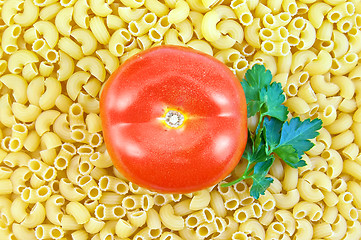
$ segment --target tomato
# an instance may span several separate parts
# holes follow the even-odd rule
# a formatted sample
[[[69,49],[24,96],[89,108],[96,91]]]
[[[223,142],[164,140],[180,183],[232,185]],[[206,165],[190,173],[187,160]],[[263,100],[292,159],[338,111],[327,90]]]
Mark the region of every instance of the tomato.
[[[104,86],[100,100],[100,108],[104,137],[107,148],[116,168],[129,180],[145,188],[164,193],[185,193],[200,190],[215,185],[229,174],[237,164],[240,159],[245,147],[247,139],[247,117],[246,102],[243,90],[240,83],[228,67],[213,57],[194,50],[183,47],[169,46],[163,46],[146,50],[134,56],[121,65],[111,76]]]

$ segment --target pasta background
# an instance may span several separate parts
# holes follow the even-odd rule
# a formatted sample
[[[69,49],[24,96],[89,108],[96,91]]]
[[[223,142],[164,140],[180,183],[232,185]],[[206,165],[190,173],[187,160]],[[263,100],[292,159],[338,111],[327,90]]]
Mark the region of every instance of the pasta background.
[[[361,239],[361,97],[361,0],[355,0],[173,0],[0,0],[0,239],[90,239],[94,240],[127,239],[308,239]],[[255,201],[249,194],[250,182],[241,182],[231,187],[224,188],[218,185],[208,189],[188,194],[161,194],[149,191],[129,182],[114,169],[103,140],[99,115],[99,96],[104,82],[117,67],[134,54],[151,47],[165,44],[187,46],[214,56],[227,65],[241,81],[246,70],[258,63],[271,70],[274,80],[282,84],[291,116],[322,118],[323,126],[313,148],[303,156],[308,165],[299,169],[293,169],[276,160],[270,171],[274,181],[264,195]],[[226,181],[238,178],[245,167],[242,160]],[[251,129],[256,119],[249,119]]]

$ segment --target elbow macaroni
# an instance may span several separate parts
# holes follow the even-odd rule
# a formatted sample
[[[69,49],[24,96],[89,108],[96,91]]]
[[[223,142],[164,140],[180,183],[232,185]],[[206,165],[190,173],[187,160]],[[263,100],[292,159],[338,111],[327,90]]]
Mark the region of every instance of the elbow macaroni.
[[[360,151],[361,141],[360,81],[361,34],[360,1],[329,0],[321,1],[308,0],[258,1],[231,0],[227,1],[207,0],[122,0],[117,2],[110,0],[9,0],[1,1],[0,32],[0,170],[0,238],[35,239],[53,238],[58,239],[118,239],[196,239],[200,238],[227,239],[257,238],[264,239],[360,239],[361,190],[359,182],[361,169]],[[311,141],[316,145],[302,157],[308,165],[294,170],[277,159],[269,172],[274,181],[264,195],[257,200],[250,197],[249,182],[243,181],[229,188],[215,187],[189,194],[161,194],[152,192],[130,182],[115,169],[103,141],[101,121],[99,115],[99,98],[104,82],[126,59],[142,50],[166,44],[187,46],[213,56],[227,65],[239,79],[243,78],[247,69],[258,63],[264,64],[272,73],[274,81],[281,83],[286,95],[286,103],[293,115],[302,119],[318,117],[324,121],[318,137]],[[242,163],[230,176],[239,176]]]

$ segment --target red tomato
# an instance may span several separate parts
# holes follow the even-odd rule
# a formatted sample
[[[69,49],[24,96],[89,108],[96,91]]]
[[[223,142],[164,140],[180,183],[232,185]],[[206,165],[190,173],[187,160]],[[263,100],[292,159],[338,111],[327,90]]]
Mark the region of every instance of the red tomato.
[[[238,163],[244,150],[247,139],[247,121],[246,102],[243,90],[240,83],[228,67],[213,57],[188,48],[172,46],[164,46],[150,49],[133,56],[114,72],[106,83],[101,95],[100,104],[104,138],[107,148],[116,168],[128,179],[139,185],[152,190],[165,193],[185,193],[199,190],[215,185],[230,173]]]

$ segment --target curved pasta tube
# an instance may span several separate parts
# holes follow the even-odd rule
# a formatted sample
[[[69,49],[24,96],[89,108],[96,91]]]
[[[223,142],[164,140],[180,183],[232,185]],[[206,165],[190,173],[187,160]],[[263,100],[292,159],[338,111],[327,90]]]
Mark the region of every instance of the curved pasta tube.
[[[81,42],[81,48],[85,56],[86,55],[90,55],[94,53],[97,47],[97,42],[93,34],[90,30],[78,28],[79,29],[75,29],[71,32],[71,36],[75,38],[80,44]]]
[[[82,92],[80,92],[78,98],[78,102],[84,107],[84,111],[87,113],[99,113],[100,111],[100,109],[99,100],[90,96],[89,94],[85,94]]]
[[[261,239],[265,239],[265,231],[260,222],[255,219],[250,219],[245,222],[240,224],[238,230],[247,234],[247,235],[256,236]]]
[[[217,29],[217,25],[220,20],[225,19],[235,19],[235,15],[233,11],[229,7],[223,6],[217,6],[212,10],[208,12],[203,16],[202,23],[202,33],[205,39],[208,41],[212,42],[218,40],[221,36],[221,32]]]
[[[149,11],[154,13],[159,17],[166,15],[169,13],[169,8],[164,4],[158,0],[145,0],[144,5]]]
[[[75,141],[71,138],[71,131],[68,120],[67,119],[67,114],[63,113],[56,119],[53,125],[53,129],[56,134],[65,142],[69,142],[70,143]]]
[[[188,17],[190,10],[190,8],[186,1],[182,0],[180,0],[176,2],[175,7],[174,9],[170,11],[168,15],[168,19],[171,24],[174,24],[179,23],[183,21]]]
[[[178,31],[179,36],[184,44],[190,41],[193,35],[193,28],[191,22],[187,19],[183,21],[175,24],[175,27]]]
[[[353,69],[355,68],[358,63],[358,57],[356,53],[352,52],[349,52],[342,57],[338,59],[334,58],[332,64],[330,71],[332,74],[337,76],[344,75],[348,73]]]
[[[361,44],[359,44],[361,41],[361,31],[356,28],[350,28],[352,29],[348,32],[349,40],[349,51],[357,53],[361,51]]]
[[[6,28],[3,32],[1,40],[1,46],[4,52],[8,54],[11,54],[17,51],[19,48],[17,41],[21,33],[21,29],[20,25],[14,24]]]
[[[64,81],[68,79],[73,73],[74,71],[74,62],[72,58],[70,57],[64,52],[60,50],[59,51],[59,63],[58,61],[59,68],[57,71],[57,79],[60,81]]]
[[[217,24],[217,28],[222,34],[221,38],[218,40],[216,41],[221,41],[222,37],[223,39],[223,35],[225,35],[224,37],[230,37],[232,39],[236,42],[241,44],[244,38],[244,34],[242,26],[238,23],[236,21],[227,19],[222,21]],[[214,43],[213,41],[212,45]]]
[[[318,54],[317,58],[315,59],[314,59],[304,67],[304,71],[308,72],[310,76],[317,75],[322,75],[326,73],[330,70],[332,63],[332,58],[330,54],[326,51],[325,50],[321,50]]]
[[[313,52],[309,50],[305,50],[303,51],[298,51],[294,54],[292,56],[291,72],[294,73],[299,71],[303,69],[306,64],[317,58],[317,55]]]
[[[14,171],[10,177],[13,187],[13,192],[17,194],[21,194],[22,190],[26,187],[25,182],[29,180],[31,178],[32,174],[28,167],[19,167]],[[28,161],[31,159],[28,155],[22,152],[17,152],[19,153],[12,153],[11,156],[7,157],[8,162],[14,162],[16,157],[22,157]],[[7,164],[7,165],[11,165],[15,166],[16,164],[15,163]]]
[[[62,206],[65,204],[65,200],[63,196],[59,195],[53,195],[45,202],[46,215],[50,222],[57,225],[61,225],[61,219],[63,215],[63,213],[60,208]]]
[[[244,32],[244,36],[248,44],[255,48],[260,48],[261,46],[259,35],[259,32],[261,28],[260,25],[260,18],[257,18],[253,20],[251,24],[246,26]]]
[[[55,121],[60,114],[61,113],[55,110],[48,110],[43,112],[38,116],[38,117],[35,122],[35,129],[40,137],[41,136],[44,134],[44,133],[49,131],[50,129],[50,127]]]
[[[179,40],[178,36],[178,31],[176,29],[170,28],[166,33],[164,37],[164,40],[165,44],[170,45],[174,45],[185,46],[185,44],[181,41]]]
[[[132,39],[132,37],[128,30],[124,28],[121,28],[119,29],[113,33],[109,41],[109,51],[115,56],[122,56],[124,53],[124,49],[125,49],[124,45]]]
[[[304,28],[301,32],[300,36],[300,40],[297,46],[298,49],[301,50],[305,50],[311,48],[315,42],[316,38],[316,33],[315,29],[309,21],[306,21],[305,27]]]
[[[58,46],[60,50],[64,51],[65,53],[69,55],[73,58],[77,60],[81,59],[83,57],[83,53],[81,47],[74,42],[74,41],[67,37],[62,37],[58,42]]]
[[[155,42],[160,42],[165,33],[167,32],[171,25],[168,20],[168,16],[162,16],[158,21],[155,26],[150,29],[148,35],[150,40],[154,41]],[[193,26],[189,27],[192,28],[192,27]],[[199,24],[198,26],[200,26]],[[151,42],[150,44],[152,44]],[[139,37],[138,38],[139,40]]]
[[[27,27],[32,25],[37,19],[39,15],[39,7],[35,5],[34,4],[32,0],[25,0],[23,8],[23,12],[21,13],[16,14],[13,19],[15,23],[16,23],[23,27]]]
[[[32,45],[32,50],[34,51],[41,56],[46,60],[51,63],[53,63],[57,62],[59,57],[57,51],[53,50],[55,49],[50,49],[48,45],[44,39],[37,39]]]
[[[89,27],[89,16],[87,12],[90,7],[89,6],[87,2],[87,0],[79,0],[75,3],[74,7],[73,18],[76,24],[81,27],[81,28],[86,29]]]
[[[355,93],[355,85],[351,79],[347,77],[343,76],[335,76],[331,78],[331,82],[332,82],[339,86],[340,90],[340,96],[341,96],[346,99],[347,99],[351,100]]]
[[[331,9],[327,14],[327,19],[332,23],[336,23],[342,19],[342,18],[353,15],[355,11],[355,7],[353,3],[351,2],[340,1],[336,1],[326,0],[325,2],[328,4],[333,5],[337,5]],[[335,2],[332,4],[330,4],[330,2]],[[337,2],[339,3],[334,3]]]
[[[27,215],[27,214],[26,210],[29,204],[29,203],[24,202],[21,198],[22,197],[18,197],[12,202],[10,210],[13,216],[15,221],[18,222],[18,223],[23,221]]]
[[[54,69],[54,65],[52,63],[44,61],[43,60],[40,64],[39,69],[40,75],[45,76],[43,77],[47,77],[50,76]],[[56,52],[57,57],[55,58],[58,58],[58,54]]]
[[[296,205],[299,201],[300,197],[299,193],[297,189],[296,189],[288,191],[286,194],[284,194],[278,193],[273,195],[276,202],[276,207],[282,209],[289,209]]]
[[[352,221],[347,223],[347,230],[346,234],[344,238],[345,240],[349,240],[354,239],[361,238],[361,225],[359,221]]]
[[[110,36],[109,32],[108,31],[102,18],[97,16],[96,16],[91,19],[90,18],[90,23],[89,25],[92,32],[97,40],[98,41],[102,44],[106,44],[109,42]]]
[[[264,53],[260,51],[258,51],[254,56],[254,61],[261,61],[265,66],[265,67],[271,71],[272,75],[276,75],[277,71],[276,57],[275,59],[275,57]]]
[[[310,6],[308,13],[308,18],[309,20],[316,29],[320,28],[326,14],[333,8],[327,4],[323,2],[316,2]]]
[[[162,223],[168,228],[176,231],[180,230],[184,228],[184,219],[180,216],[178,216],[174,215],[174,211],[172,206],[170,204],[166,204],[160,208],[159,213]]]
[[[285,228],[283,224],[279,222],[272,222],[268,227],[265,234],[265,239],[281,239],[281,234],[282,236],[285,232]]]
[[[30,63],[40,62],[37,56],[34,52],[27,50],[20,50],[10,55],[8,62],[8,68],[11,73],[16,74],[20,74],[24,66]]]
[[[88,73],[83,71],[79,71],[75,73],[68,79],[67,84],[67,92],[70,98],[74,101],[78,96],[83,85],[87,83],[91,75]]]
[[[44,38],[46,42],[49,46],[50,48],[54,48],[56,45],[58,41],[59,37],[59,33],[54,24],[48,21],[39,21],[34,24],[34,27],[39,34],[43,35]]]
[[[338,86],[335,84],[331,82],[328,82],[326,81],[324,76],[320,75],[316,75],[311,77],[310,81],[312,88],[315,92],[316,93],[321,93],[325,95],[326,96],[331,96],[336,95],[339,91],[340,90]]]
[[[323,152],[321,156],[327,161],[328,165],[327,174],[330,179],[333,179],[340,175],[342,171],[343,165],[343,160],[341,156],[336,150],[332,149],[328,149]]]
[[[1,15],[2,19],[8,27],[9,26],[15,21],[13,19],[17,12],[22,10],[22,8],[23,0],[15,0],[11,1],[5,1],[2,7]]]
[[[71,202],[67,204],[66,208],[66,212],[75,218],[76,222],[79,224],[83,224],[89,221],[91,216],[88,209],[82,204],[78,202]]]
[[[11,129],[12,125],[16,124],[16,122],[15,118],[12,113],[10,103],[10,98],[8,94],[4,94],[0,99],[0,122]]]
[[[330,236],[325,237],[326,240],[341,239],[345,236],[347,229],[347,223],[343,216],[340,214],[338,214],[335,220],[331,226],[332,228],[332,235]]]
[[[39,71],[35,63],[31,63],[26,65],[25,65],[24,69],[23,67],[22,76],[23,76],[25,80],[29,82],[30,81],[34,78],[39,74]],[[41,72],[40,74],[42,74]]]
[[[359,216],[357,208],[354,207],[352,203],[353,201],[353,197],[351,193],[349,192],[342,192],[338,197],[339,201],[337,203],[337,209],[338,209],[340,214],[347,220],[352,221],[357,221],[357,220]]]
[[[49,77],[44,82],[46,89],[43,95],[40,97],[39,101],[39,105],[43,110],[47,110],[53,107],[54,107],[56,99],[61,93],[61,86],[60,82],[55,79],[56,78]]]
[[[96,55],[101,59],[105,66],[105,69],[109,72],[107,73],[112,73],[116,70],[119,65],[119,61],[117,57],[116,57],[112,54],[106,49],[101,49],[96,51]]]
[[[105,17],[110,14],[112,13],[112,9],[110,8],[109,4],[104,1],[106,0],[90,0],[89,3],[91,9],[94,14],[99,16],[101,17]]]
[[[60,3],[57,2],[49,5],[48,5],[40,10],[39,16],[40,18],[41,19],[45,21],[53,19],[56,15],[63,7]],[[40,5],[35,1],[34,4],[36,5]]]
[[[333,30],[332,33],[332,39],[334,43],[334,47],[332,51],[330,52],[332,53],[334,58],[338,58],[344,56],[347,52],[349,48],[349,42],[346,36],[342,33],[337,30]]]
[[[150,48],[153,43],[149,36],[148,35],[144,35],[139,37],[136,39],[137,44],[140,48],[140,49],[144,50]],[[157,31],[155,30],[157,29],[153,28],[154,31]],[[151,34],[149,30],[149,35]],[[159,21],[158,22],[159,24]]]
[[[19,103],[24,104],[28,101],[27,94],[26,95],[28,85],[26,81],[22,76],[13,74],[8,74],[0,77],[0,82],[1,82],[10,89],[13,90],[13,95],[15,99],[15,101]]]
[[[248,26],[249,25],[253,22],[253,16],[251,12],[250,11],[248,4],[250,2],[240,1],[232,1],[230,6],[235,12],[237,17],[242,25]]]
[[[236,50],[231,48],[232,49],[222,50],[220,51],[215,54],[214,57],[220,60],[221,62],[226,63],[234,63],[232,62],[236,61],[241,58],[241,56],[240,52]]]
[[[157,20],[157,16],[153,13],[146,13],[142,18],[135,21],[131,21],[128,26],[128,29],[130,33],[134,36],[138,36],[137,37],[145,34],[156,24]]]
[[[298,187],[297,187],[299,191],[300,195],[304,200],[312,202],[316,202],[321,201],[324,197],[323,192],[322,194],[321,190],[326,191],[331,191],[332,187],[331,180],[327,175],[321,172],[316,171],[312,171],[307,173],[299,180]],[[319,189],[314,188],[313,185],[317,186]]]
[[[36,202],[30,212],[21,223],[22,226],[29,228],[34,228],[38,225],[42,223],[45,219],[46,215],[46,211],[44,206],[40,202]]]
[[[35,78],[29,83],[27,90],[27,94],[29,102],[34,105],[39,106],[39,100],[41,96],[44,92],[44,77],[40,76],[39,76]]]
[[[70,23],[72,19],[74,7],[68,7],[68,8],[64,8],[57,13],[55,20],[55,25],[59,33],[65,36],[69,37],[72,29],[72,27]]]
[[[293,209],[293,215],[295,218],[296,219],[301,219],[306,217],[307,216],[309,217],[311,221],[318,221],[322,216],[323,212],[319,206],[315,203],[313,203],[305,201],[301,201],[296,204]]]
[[[294,239],[297,240],[311,240],[313,235],[313,227],[311,223],[308,220],[304,219],[299,219],[297,220],[296,221],[296,228],[297,230],[294,236]]]
[[[209,203],[211,198],[209,193],[208,190],[202,190],[197,192],[195,192],[193,197],[190,203],[190,206],[189,206],[191,210],[197,210],[202,209],[207,206],[208,206]]]
[[[295,231],[296,225],[296,221],[293,216],[291,212],[286,210],[277,210],[275,213],[275,218],[284,225],[285,229],[285,233],[286,231],[289,235],[293,235]]]
[[[41,113],[41,109],[38,106],[31,104],[28,106],[23,105],[25,104],[17,103],[16,102],[12,104],[12,111],[15,117],[19,120],[23,122],[31,122],[35,121],[40,114]]]
[[[133,226],[129,223],[122,219],[119,219],[115,227],[115,232],[118,237],[122,238],[126,238],[132,235],[137,229],[137,227]]]
[[[84,71],[88,71],[99,80],[99,81],[104,82],[105,78],[105,74],[106,74],[104,66],[102,62],[98,59],[94,57],[90,56],[86,57],[85,57],[78,61],[77,65],[76,66],[80,68]]]
[[[66,178],[62,178],[59,183],[59,190],[62,196],[63,196],[69,201],[80,201],[84,199],[87,195],[86,194],[82,189],[78,187],[74,187],[72,183]]]
[[[0,200],[0,209],[2,217],[2,222],[1,220],[2,228],[4,228],[3,225],[10,225],[14,222],[14,218],[11,213],[11,210],[12,202],[8,199],[4,197],[1,197]]]
[[[133,9],[129,7],[118,7],[118,14],[123,21],[127,23],[131,22],[132,21],[136,21],[140,19],[147,13],[147,9],[145,8],[139,8]],[[166,17],[165,15],[164,17]]]
[[[188,42],[187,45],[188,46],[192,48],[205,53],[209,55],[213,56],[213,50],[211,46],[205,41],[195,39]]]
[[[89,221],[85,224],[84,223],[84,227],[85,231],[91,234],[95,234],[99,232],[100,232],[100,230],[104,228],[105,222],[93,217],[91,217]]]
[[[143,210],[138,210],[131,212],[127,212],[127,216],[129,221],[132,225],[136,227],[140,227],[145,224],[147,217],[147,213]]]

